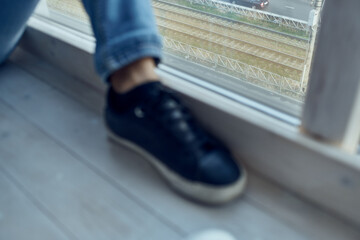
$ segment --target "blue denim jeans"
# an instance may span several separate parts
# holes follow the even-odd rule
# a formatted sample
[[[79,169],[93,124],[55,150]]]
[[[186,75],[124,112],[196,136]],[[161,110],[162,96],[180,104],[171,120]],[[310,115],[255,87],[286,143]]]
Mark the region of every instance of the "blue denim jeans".
[[[146,57],[153,57],[157,63],[160,61],[162,53],[162,46],[161,39],[158,33],[151,7],[151,0],[83,0],[83,4],[90,17],[93,30],[96,39],[95,66],[100,75],[105,81],[111,73],[123,67],[136,60]],[[15,47],[23,32],[26,26],[26,22],[32,13],[38,1],[39,0],[2,0],[0,11],[0,64],[4,61]]]

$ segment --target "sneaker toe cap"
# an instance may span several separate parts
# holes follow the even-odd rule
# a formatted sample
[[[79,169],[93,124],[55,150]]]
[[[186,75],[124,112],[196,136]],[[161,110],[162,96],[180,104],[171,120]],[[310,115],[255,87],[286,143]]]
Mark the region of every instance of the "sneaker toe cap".
[[[240,179],[242,173],[239,167],[233,159],[227,152],[223,151],[213,151],[205,156],[202,160],[199,165],[198,180],[203,183],[220,186],[224,185],[228,185],[234,183]]]

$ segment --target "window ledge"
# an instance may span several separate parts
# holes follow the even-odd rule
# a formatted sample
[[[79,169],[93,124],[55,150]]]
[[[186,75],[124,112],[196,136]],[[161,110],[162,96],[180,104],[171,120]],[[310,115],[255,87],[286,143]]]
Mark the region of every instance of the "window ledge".
[[[161,64],[158,72],[166,84],[182,94],[201,121],[228,144],[234,153],[246,166],[318,205],[327,209],[344,219],[360,227],[360,211],[353,211],[360,208],[360,158],[346,153],[330,145],[318,141],[301,133],[296,119],[274,112],[275,117],[268,114],[271,109],[249,107],[253,102],[243,98],[240,102],[229,98],[209,90],[211,86],[196,79],[189,78],[184,81],[185,74]],[[29,26],[20,44],[22,50],[36,55],[103,92],[105,88],[95,73],[93,66],[92,54],[94,50],[94,38],[50,21],[38,16],[33,16],[29,22]]]

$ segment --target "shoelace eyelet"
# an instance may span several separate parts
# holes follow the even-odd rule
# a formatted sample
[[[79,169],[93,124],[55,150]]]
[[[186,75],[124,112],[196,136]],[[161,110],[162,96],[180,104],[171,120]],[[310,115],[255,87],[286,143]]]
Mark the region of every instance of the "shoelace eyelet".
[[[134,109],[134,113],[137,118],[144,118],[145,116],[145,114],[142,108],[141,107],[137,107]]]

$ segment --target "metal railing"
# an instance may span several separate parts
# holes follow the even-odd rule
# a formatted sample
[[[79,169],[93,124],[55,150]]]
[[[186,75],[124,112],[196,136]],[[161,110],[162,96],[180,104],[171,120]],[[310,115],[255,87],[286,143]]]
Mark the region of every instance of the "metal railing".
[[[301,85],[301,82],[261,69],[227,57],[193,46],[164,36],[164,48],[168,48],[174,51],[184,54],[186,58],[192,57],[198,60],[205,61],[211,64],[213,68],[222,67],[231,71],[236,72],[242,75],[244,77],[240,80],[246,81],[251,83],[282,94],[299,98],[304,98],[304,92]]]
[[[222,11],[234,13],[247,17],[259,20],[270,22],[282,26],[300,30],[308,32],[310,30],[308,22],[275,14],[261,11],[244,7],[238,5],[217,0],[187,0],[188,2],[193,3],[214,7]]]

